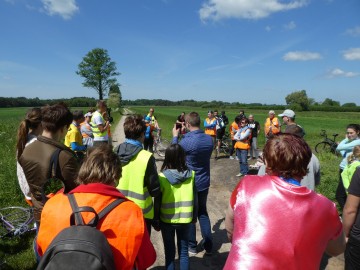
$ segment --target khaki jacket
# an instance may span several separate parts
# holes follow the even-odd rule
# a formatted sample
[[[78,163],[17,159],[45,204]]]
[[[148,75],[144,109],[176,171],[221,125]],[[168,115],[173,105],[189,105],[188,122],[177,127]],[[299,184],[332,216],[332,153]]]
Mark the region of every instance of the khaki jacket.
[[[35,220],[39,222],[42,209],[44,204],[42,201],[42,193],[41,195],[42,188],[48,179],[48,174],[51,156],[58,148],[62,150],[59,155],[59,166],[66,193],[68,192],[77,186],[75,182],[79,169],[79,163],[73,151],[61,143],[51,139],[42,136],[38,136],[37,140],[24,149],[24,151],[20,157],[19,162],[23,169],[30,188],[31,197],[34,208],[34,212]]]

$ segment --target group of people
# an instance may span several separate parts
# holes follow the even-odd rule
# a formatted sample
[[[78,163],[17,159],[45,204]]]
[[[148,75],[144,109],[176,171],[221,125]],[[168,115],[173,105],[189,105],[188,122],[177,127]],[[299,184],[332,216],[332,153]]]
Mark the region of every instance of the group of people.
[[[17,153],[19,183],[27,199],[31,200],[38,229],[35,241],[35,250],[39,260],[46,253],[54,238],[65,228],[70,226],[70,217],[73,211],[67,195],[73,194],[79,207],[91,207],[98,213],[118,199],[125,200],[102,218],[97,228],[106,236],[113,253],[116,269],[145,269],[152,265],[156,258],[156,252],[150,240],[151,230],[161,231],[164,245],[166,269],[175,269],[176,235],[180,269],[189,269],[189,255],[204,251],[207,256],[213,253],[213,242],[207,204],[210,185],[210,157],[218,147],[229,123],[224,112],[209,111],[202,131],[200,115],[196,112],[180,115],[172,131],[172,144],[166,149],[164,161],[159,173],[152,153],[144,149],[148,123],[159,129],[153,110],[145,117],[138,115],[127,116],[124,122],[125,141],[112,150],[105,137],[109,122],[101,115],[103,103],[99,102],[97,111],[92,113],[90,120],[94,139],[93,147],[89,147],[85,158],[81,164],[71,147],[81,146],[70,141],[70,148],[64,145],[68,131],[73,130],[80,125],[79,116],[70,112],[65,103],[30,110],[20,125],[18,134]],[[334,203],[313,191],[305,182],[310,173],[319,174],[317,167],[311,164],[314,157],[309,146],[303,138],[304,129],[295,123],[295,112],[286,109],[280,116],[286,125],[284,132],[280,132],[280,126],[274,112],[270,111],[264,127],[267,138],[263,153],[265,163],[263,175],[248,175],[247,161],[252,139],[260,133],[260,126],[252,116],[246,117],[243,110],[229,127],[240,164],[240,176],[244,176],[232,193],[226,213],[225,226],[232,245],[224,269],[255,269],[267,267],[273,269],[318,269],[324,252],[334,257],[345,251],[346,268],[359,269],[360,218],[358,214],[360,205],[360,171],[359,162],[360,150],[359,125],[347,126],[347,138],[337,146],[346,161],[340,167],[340,180],[346,196],[342,224]],[[43,187],[53,174],[63,182],[63,189],[50,198],[44,197]],[[92,215],[83,212],[82,217],[86,224],[91,221]],[[200,224],[201,238],[196,237],[196,221]],[[56,153],[58,165],[53,167],[51,161]],[[251,157],[257,158],[256,150]],[[316,176],[311,181],[318,182]],[[349,238],[346,245],[345,236]]]

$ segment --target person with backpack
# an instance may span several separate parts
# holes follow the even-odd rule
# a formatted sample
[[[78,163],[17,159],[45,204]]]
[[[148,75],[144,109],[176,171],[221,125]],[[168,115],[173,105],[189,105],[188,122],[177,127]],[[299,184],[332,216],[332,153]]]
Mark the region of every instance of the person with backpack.
[[[151,118],[147,116],[144,119],[146,127],[144,141],[143,146],[144,144],[144,150],[146,150],[152,153],[153,153],[154,137],[153,132],[156,131],[155,126],[154,127],[151,123]]]
[[[186,165],[185,156],[185,152],[179,144],[172,144],[165,150],[165,159],[163,163],[159,177],[162,195],[161,197],[160,220],[160,227],[162,235],[165,253],[165,268],[169,270],[176,269],[174,264],[176,251],[175,244],[175,232],[177,236],[177,242],[180,265],[180,270],[189,270],[189,256],[188,252],[189,244],[190,223],[197,220],[197,201],[195,185],[195,172],[189,169]]]
[[[133,202],[127,199],[116,189],[121,175],[121,165],[119,157],[114,153],[110,145],[102,145],[90,150],[80,169],[77,181],[80,185],[67,195],[60,193],[49,199],[44,208],[41,217],[41,223],[37,239],[38,251],[42,258],[37,269],[84,269],[88,270],[97,269],[120,269],[124,270],[139,269],[146,269],[155,262],[156,254],[148,234],[141,209]]]
[[[73,120],[73,115],[64,103],[61,103],[49,106],[48,105],[41,108],[42,119],[41,124],[43,129],[42,134],[37,137],[37,140],[26,147],[21,155],[17,160],[22,167],[30,188],[31,197],[34,208],[34,217],[36,222],[39,223],[42,209],[47,199],[44,196],[44,187],[48,182],[53,170],[56,170],[56,178],[60,180],[64,187],[64,192],[67,193],[77,186],[76,180],[80,165],[74,152],[69,148],[65,146],[62,142],[67,132],[69,127]],[[54,169],[51,160],[57,152],[57,161]]]

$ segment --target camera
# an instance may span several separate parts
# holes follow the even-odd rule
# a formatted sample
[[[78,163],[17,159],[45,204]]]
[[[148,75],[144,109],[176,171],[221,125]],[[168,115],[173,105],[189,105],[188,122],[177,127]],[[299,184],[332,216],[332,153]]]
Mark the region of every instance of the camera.
[[[112,123],[113,121],[113,117],[111,115],[111,108],[107,108],[107,113],[108,117],[107,121],[108,119],[109,123]]]

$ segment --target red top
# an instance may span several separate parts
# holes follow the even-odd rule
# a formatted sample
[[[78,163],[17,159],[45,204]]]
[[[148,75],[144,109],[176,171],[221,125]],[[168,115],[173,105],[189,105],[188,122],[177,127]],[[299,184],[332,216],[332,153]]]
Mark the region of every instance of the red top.
[[[232,193],[230,204],[234,212],[234,224],[232,246],[224,269],[290,269],[319,269],[320,261],[329,240],[336,239],[342,231],[342,224],[340,220],[334,203],[325,197],[314,192],[303,186],[296,186],[288,183],[277,177],[265,175],[266,176],[245,176]]]

